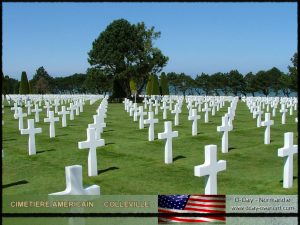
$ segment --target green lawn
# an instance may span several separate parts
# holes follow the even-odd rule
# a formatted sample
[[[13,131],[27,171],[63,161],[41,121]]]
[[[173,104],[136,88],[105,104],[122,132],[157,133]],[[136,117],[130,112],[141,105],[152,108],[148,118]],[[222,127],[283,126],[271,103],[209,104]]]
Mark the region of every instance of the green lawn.
[[[43,133],[36,135],[36,144],[38,155],[28,156],[28,135],[20,135],[18,128],[18,120],[15,120],[9,106],[5,106],[3,133],[2,139],[4,152],[3,165],[3,195],[33,194],[47,194],[65,190],[65,166],[78,164],[83,166],[83,178],[85,186],[96,184],[101,186],[101,194],[107,195],[112,194],[165,194],[204,193],[204,177],[194,177],[194,166],[204,164],[204,146],[210,144],[216,144],[218,148],[218,160],[227,160],[227,170],[218,174],[218,194],[297,194],[298,182],[298,167],[297,154],[294,158],[294,178],[293,188],[287,189],[282,188],[283,170],[283,158],[277,156],[277,149],[283,146],[284,132],[294,132],[294,139],[295,145],[298,138],[297,125],[294,121],[296,113],[292,116],[287,115],[286,125],[280,125],[281,117],[278,109],[274,124],[271,128],[271,145],[264,145],[264,127],[256,128],[256,119],[253,119],[245,103],[239,101],[234,122],[234,130],[229,133],[229,154],[221,153],[221,135],[217,130],[217,126],[221,125],[221,118],[227,110],[228,102],[214,117],[210,116],[210,123],[204,124],[204,114],[201,112],[201,119],[198,123],[198,136],[192,137],[191,122],[187,120],[188,114],[185,103],[182,107],[183,111],[180,115],[180,125],[172,129],[179,132],[179,137],[173,140],[173,164],[164,165],[164,140],[157,140],[157,133],[163,132],[164,128],[162,117],[162,110],[157,117],[160,123],[155,125],[155,141],[148,143],[148,129],[139,130],[137,122],[125,112],[123,104],[109,103],[106,122],[107,126],[102,135],[107,145],[97,149],[99,175],[95,177],[87,177],[87,163],[88,149],[78,150],[78,141],[86,141],[86,129],[89,123],[93,122],[92,115],[96,114],[96,108],[100,105],[100,100],[91,106],[86,102],[83,113],[75,117],[74,121],[67,121],[69,127],[61,128],[61,121],[56,124],[56,138],[49,139],[49,123],[38,122],[35,127],[42,127]],[[174,121],[174,115],[169,112],[168,119]],[[45,109],[40,116],[40,122],[45,116]],[[24,127],[27,127],[27,120],[24,120]],[[26,107],[22,111],[27,112]],[[34,118],[33,114],[28,118]]]

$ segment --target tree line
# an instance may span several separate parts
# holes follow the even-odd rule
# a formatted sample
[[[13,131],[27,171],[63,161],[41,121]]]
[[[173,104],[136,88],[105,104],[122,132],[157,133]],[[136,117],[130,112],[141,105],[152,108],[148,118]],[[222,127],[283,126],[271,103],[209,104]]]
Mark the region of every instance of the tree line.
[[[197,94],[214,95],[253,95],[262,94],[267,96],[274,92],[276,95],[283,94],[288,97],[291,92],[297,92],[298,88],[297,83],[298,79],[297,68],[297,53],[295,53],[291,60],[291,66],[288,66],[288,73],[284,73],[275,67],[265,71],[261,70],[254,74],[251,72],[243,75],[237,70],[232,70],[226,73],[220,72],[212,74],[201,73],[194,78],[184,73],[171,72],[167,73],[162,72],[163,68],[167,65],[169,58],[162,53],[160,49],[154,46],[154,41],[160,37],[161,33],[156,31],[154,27],[149,28],[142,22],[136,24],[132,24],[124,19],[118,19],[109,24],[92,43],[92,47],[88,54],[88,61],[91,67],[87,69],[86,73],[77,73],[69,76],[61,77],[51,77],[43,67],[38,68],[32,79],[28,81],[26,71],[22,72],[21,77],[21,81],[2,75],[2,93],[18,93],[22,94],[35,93],[40,94],[51,93],[55,94],[64,93],[89,93],[110,94],[115,98],[121,98],[144,93],[148,95],[186,94],[191,95]]]

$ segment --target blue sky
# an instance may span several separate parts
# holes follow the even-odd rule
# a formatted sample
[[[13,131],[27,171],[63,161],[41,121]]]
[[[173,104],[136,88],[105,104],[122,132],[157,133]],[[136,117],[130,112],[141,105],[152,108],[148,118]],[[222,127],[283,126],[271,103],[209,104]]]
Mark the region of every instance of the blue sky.
[[[291,3],[138,3],[55,3],[3,3],[3,54],[3,74],[19,79],[22,71],[26,71],[30,80],[39,66],[43,66],[51,76],[67,76],[76,73],[84,73],[89,66],[87,59],[87,54],[90,50],[93,42],[99,35],[113,20],[123,18],[132,23],[144,21],[148,27],[154,26],[156,30],[161,32],[161,38],[155,42],[155,46],[161,49],[163,53],[169,57],[169,61],[163,72],[183,72],[193,77],[203,72],[210,74],[217,72],[228,72],[232,69],[237,69],[243,74],[269,69],[274,66],[285,72],[290,64],[290,59],[297,50],[297,3]]]

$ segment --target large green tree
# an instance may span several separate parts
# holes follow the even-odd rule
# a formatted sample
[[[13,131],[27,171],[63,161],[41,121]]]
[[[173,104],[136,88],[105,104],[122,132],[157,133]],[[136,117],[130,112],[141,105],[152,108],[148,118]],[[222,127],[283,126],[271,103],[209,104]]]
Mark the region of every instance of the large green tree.
[[[161,95],[169,95],[169,89],[167,77],[165,73],[163,71],[160,76],[160,89]]]
[[[257,83],[258,91],[262,93],[266,96],[268,96],[270,94],[272,87],[272,79],[271,74],[266,72],[266,71],[261,70],[256,73],[256,79]]]
[[[228,74],[229,86],[231,90],[232,93],[236,96],[242,91],[244,83],[243,75],[238,72],[238,70],[231,70]]]
[[[170,86],[171,92],[176,95],[178,93],[179,89],[179,84],[180,86],[179,82],[180,84],[179,75],[177,73],[173,72],[169,72],[168,74],[167,72],[167,79]]]
[[[252,94],[253,98],[255,95],[255,93],[259,91],[259,89],[256,77],[252,72],[250,72],[246,74],[244,78],[245,86],[245,92],[248,93]]]
[[[26,72],[24,70],[21,75],[21,80],[19,90],[19,94],[29,94],[30,92],[29,88],[29,84]]]
[[[280,87],[282,92],[285,96],[289,97],[289,96],[291,92],[292,81],[291,76],[288,75],[283,73],[280,77],[278,82],[279,82]]]
[[[35,74],[30,82],[30,83],[32,90],[33,93],[43,94],[52,92],[53,86],[53,79],[48,73],[43,66],[42,66],[37,69]]]
[[[112,87],[112,77],[110,76],[106,76],[103,71],[93,68],[89,68],[88,70],[87,68],[86,78],[84,82],[84,85],[87,91],[87,92],[91,93],[104,94],[111,91]]]
[[[117,86],[121,87],[128,97],[131,93],[130,88],[130,80],[133,78],[136,82],[138,94],[142,91],[148,79],[148,74],[159,72],[166,65],[168,58],[162,54],[159,49],[153,47],[153,40],[154,40],[160,37],[160,33],[154,31],[154,27],[147,28],[144,23],[131,24],[125,19],[114,20],[111,24],[110,23],[107,27],[92,44],[92,48],[88,55],[88,61],[93,67],[104,71],[106,75],[112,75],[114,78],[114,84],[118,83]]]
[[[160,88],[158,78],[156,74],[154,74],[153,76],[153,80],[152,93],[150,94],[155,95],[160,95]]]
[[[278,95],[280,90],[281,90],[281,86],[280,79],[283,74],[283,72],[281,72],[278,68],[274,67],[269,70],[265,72],[269,74],[267,76],[271,78],[271,87],[273,91],[274,91],[276,96]]]
[[[207,96],[208,95],[212,93],[213,88],[212,84],[210,80],[210,76],[208,74],[202,73],[201,75],[197,75],[195,79],[195,82],[198,88],[199,89],[203,90]],[[198,89],[198,94],[201,94],[201,91],[200,93]]]
[[[153,84],[153,79],[154,79],[152,74],[150,74],[147,82],[146,89],[146,95],[150,95],[149,96],[152,94]]]
[[[291,59],[292,65],[293,66],[288,66],[289,74],[289,75],[291,78],[290,89],[295,92],[299,91],[298,90],[298,74],[297,67],[298,55],[296,52]]]

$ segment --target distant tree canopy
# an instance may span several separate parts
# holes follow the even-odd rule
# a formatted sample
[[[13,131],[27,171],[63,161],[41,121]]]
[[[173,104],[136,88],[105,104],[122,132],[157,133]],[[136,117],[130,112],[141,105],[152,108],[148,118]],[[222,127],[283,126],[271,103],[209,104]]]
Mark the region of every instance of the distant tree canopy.
[[[288,74],[291,80],[289,88],[293,91],[296,92],[298,91],[298,76],[297,67],[298,55],[296,52],[291,59],[292,65],[293,66],[288,66],[289,73]]]
[[[43,66],[37,69],[35,74],[30,82],[32,90],[33,93],[42,94],[49,93],[53,91],[53,79],[44,68]]]
[[[19,88],[19,94],[30,94],[29,82],[28,81],[27,75],[25,71],[23,71],[21,75],[21,80]]]
[[[135,24],[131,24],[125,19],[114,20],[111,24],[110,23],[107,27],[92,44],[92,48],[88,54],[88,61],[93,67],[103,71],[104,74],[113,76],[114,82],[113,95],[115,95],[115,91],[120,87],[122,88],[126,96],[131,96],[130,81],[132,78],[136,84],[138,95],[142,91],[151,73],[159,73],[168,61],[168,57],[164,56],[158,48],[153,47],[153,40],[154,40],[160,37],[160,32],[155,32],[154,27],[148,29],[143,22]]]
[[[169,87],[167,77],[165,73],[163,71],[160,76],[160,94],[163,95],[169,95]]]
[[[87,92],[91,93],[100,94],[104,94],[111,91],[112,87],[112,77],[110,76],[105,75],[104,72],[95,68],[89,68],[87,71],[86,78],[84,82],[84,85],[87,91]]]
[[[60,93],[69,93],[73,94],[80,93],[86,93],[87,91],[85,84],[86,83],[84,83],[87,77],[87,75],[86,74],[76,73],[74,74],[69,76],[63,77],[57,77],[53,79],[52,92],[57,94]]]

